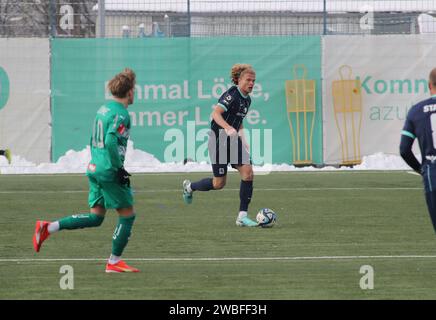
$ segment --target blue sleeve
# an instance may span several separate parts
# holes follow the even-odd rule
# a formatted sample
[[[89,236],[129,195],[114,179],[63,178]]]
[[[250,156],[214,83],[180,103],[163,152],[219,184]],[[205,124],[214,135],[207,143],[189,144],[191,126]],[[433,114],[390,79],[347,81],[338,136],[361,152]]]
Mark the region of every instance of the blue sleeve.
[[[400,155],[409,166],[416,172],[421,173],[421,165],[414,155],[412,151],[412,147],[415,139],[416,138],[415,129],[412,119],[412,113],[413,112],[409,111],[403,129],[401,133],[400,150]]]
[[[413,139],[417,138],[416,137],[415,127],[412,120],[412,110],[414,109],[411,109],[408,113],[405,123],[402,130],[401,134],[409,137]]]
[[[401,156],[408,165],[415,171],[421,174],[421,165],[414,155],[412,151],[412,147],[413,145],[414,139],[413,139],[406,135],[402,135],[401,137],[400,148],[400,154]]]
[[[226,92],[219,98],[219,99],[217,104],[221,107],[226,111],[227,111],[231,110],[233,105],[235,101],[235,99],[231,91],[230,90]]]

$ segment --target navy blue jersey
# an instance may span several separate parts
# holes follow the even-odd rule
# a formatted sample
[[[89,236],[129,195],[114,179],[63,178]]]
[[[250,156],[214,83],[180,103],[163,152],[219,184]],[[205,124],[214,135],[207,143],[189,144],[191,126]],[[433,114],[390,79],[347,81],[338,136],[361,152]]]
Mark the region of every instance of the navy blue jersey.
[[[412,107],[409,111],[403,128],[402,135],[407,136],[413,139],[417,138],[421,152],[422,158],[422,164],[436,160],[436,96],[431,96],[433,97],[420,102]]]
[[[218,105],[226,111],[222,115],[224,120],[238,132],[251,104],[251,99],[248,95],[246,96],[242,95],[237,86],[233,86],[221,95],[218,101]],[[218,138],[219,135],[219,130],[222,129],[213,119],[211,122],[211,128],[215,133]]]

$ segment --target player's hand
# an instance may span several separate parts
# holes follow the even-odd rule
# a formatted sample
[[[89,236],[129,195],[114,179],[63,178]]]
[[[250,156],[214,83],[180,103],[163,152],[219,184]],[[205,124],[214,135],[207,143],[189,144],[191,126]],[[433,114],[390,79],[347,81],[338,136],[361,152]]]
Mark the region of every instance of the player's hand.
[[[231,127],[227,129],[225,129],[226,134],[229,136],[235,136],[239,133],[232,127]]]
[[[129,176],[132,176],[123,168],[125,167],[122,167],[118,169],[117,174],[119,182],[122,185],[127,185],[127,187],[130,187],[130,181]]]

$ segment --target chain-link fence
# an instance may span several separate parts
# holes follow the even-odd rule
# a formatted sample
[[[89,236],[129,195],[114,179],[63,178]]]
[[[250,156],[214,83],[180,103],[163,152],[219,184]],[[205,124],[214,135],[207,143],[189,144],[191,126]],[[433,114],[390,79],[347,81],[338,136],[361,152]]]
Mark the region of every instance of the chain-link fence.
[[[287,35],[376,34],[403,34],[436,33],[436,0],[430,0],[304,0],[244,0],[240,1],[224,0],[80,0],[0,0],[0,37],[167,37],[261,36]]]

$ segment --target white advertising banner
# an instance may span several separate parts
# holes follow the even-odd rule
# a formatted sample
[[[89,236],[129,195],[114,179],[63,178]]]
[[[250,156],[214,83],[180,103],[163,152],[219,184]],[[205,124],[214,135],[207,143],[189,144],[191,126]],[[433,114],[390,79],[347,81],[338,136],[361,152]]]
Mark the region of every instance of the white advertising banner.
[[[351,165],[360,163],[363,156],[380,153],[399,155],[399,144],[401,131],[408,111],[413,104],[429,97],[428,76],[432,68],[436,68],[436,37],[432,35],[391,35],[387,36],[331,36],[323,37],[323,136],[324,148],[323,159],[326,164],[340,164]],[[415,142],[414,151],[418,150]]]
[[[50,141],[51,137],[50,118],[49,43],[49,39],[21,39],[0,39],[0,149],[9,148],[13,154],[35,163],[50,162]]]

